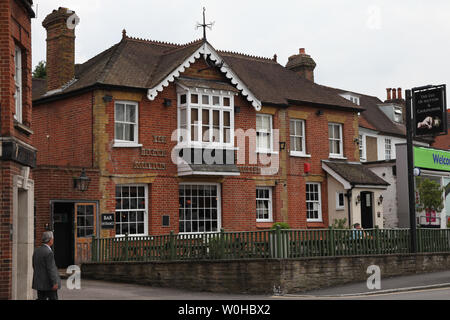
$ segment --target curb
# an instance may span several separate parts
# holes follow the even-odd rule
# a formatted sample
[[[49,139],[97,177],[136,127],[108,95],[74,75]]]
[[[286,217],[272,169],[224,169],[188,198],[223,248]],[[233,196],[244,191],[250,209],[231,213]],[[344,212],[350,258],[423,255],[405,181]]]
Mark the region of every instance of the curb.
[[[384,294],[401,292],[405,292],[419,290],[428,289],[441,288],[450,287],[450,283],[443,283],[441,284],[421,286],[410,287],[391,289],[373,291],[369,292],[353,293],[346,294],[326,295],[303,295],[287,294],[283,296],[292,297],[315,298],[321,298],[344,297],[352,297],[368,296],[380,294]]]

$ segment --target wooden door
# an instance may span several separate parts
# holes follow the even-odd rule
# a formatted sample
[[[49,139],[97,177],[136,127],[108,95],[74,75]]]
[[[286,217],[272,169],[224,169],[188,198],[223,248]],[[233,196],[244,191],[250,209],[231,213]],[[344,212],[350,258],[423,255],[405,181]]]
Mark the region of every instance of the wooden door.
[[[370,229],[374,227],[373,218],[373,201],[372,192],[361,192],[361,220],[362,228],[365,229]]]
[[[84,262],[87,262],[91,260],[91,247],[92,237],[96,232],[96,203],[75,203],[75,216],[74,220],[75,238],[75,264],[79,265]]]

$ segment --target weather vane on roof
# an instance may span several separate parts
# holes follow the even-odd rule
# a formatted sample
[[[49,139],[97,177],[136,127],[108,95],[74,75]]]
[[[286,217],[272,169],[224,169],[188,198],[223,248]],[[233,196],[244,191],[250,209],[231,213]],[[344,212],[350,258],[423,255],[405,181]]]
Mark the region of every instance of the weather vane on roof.
[[[203,7],[203,24],[197,23],[196,28],[197,30],[200,27],[204,28],[203,29],[203,40],[206,41],[206,28],[209,28],[211,31],[213,24],[214,26],[214,22],[212,22],[208,24],[206,24],[205,19],[205,7]]]

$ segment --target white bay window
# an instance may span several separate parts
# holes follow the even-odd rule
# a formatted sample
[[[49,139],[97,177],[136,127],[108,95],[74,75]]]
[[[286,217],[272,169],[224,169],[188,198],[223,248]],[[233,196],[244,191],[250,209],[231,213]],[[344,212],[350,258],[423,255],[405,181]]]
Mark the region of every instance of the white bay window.
[[[233,97],[234,93],[219,90],[201,89],[189,88],[191,89],[179,90],[178,99],[178,127],[180,130],[178,135],[180,143],[190,146],[206,147],[211,146],[215,147],[219,146],[230,147],[234,147],[234,101]]]

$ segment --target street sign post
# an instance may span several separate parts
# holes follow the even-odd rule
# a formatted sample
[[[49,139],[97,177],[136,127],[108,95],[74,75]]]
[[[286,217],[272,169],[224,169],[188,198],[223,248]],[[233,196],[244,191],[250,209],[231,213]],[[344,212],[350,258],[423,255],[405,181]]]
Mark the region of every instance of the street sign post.
[[[413,137],[428,137],[447,134],[446,87],[445,85],[416,87],[406,91],[405,97],[406,103],[406,119],[407,151],[409,206],[411,241],[410,246],[412,254],[417,252],[417,239],[415,197],[414,164],[413,143]]]

